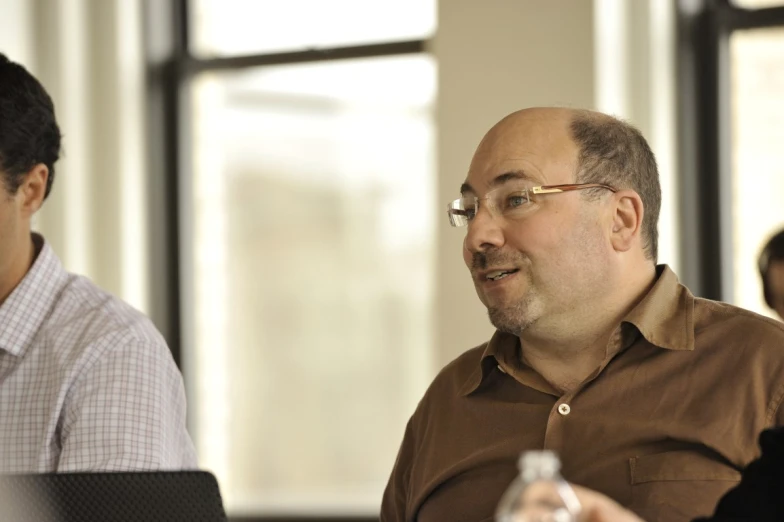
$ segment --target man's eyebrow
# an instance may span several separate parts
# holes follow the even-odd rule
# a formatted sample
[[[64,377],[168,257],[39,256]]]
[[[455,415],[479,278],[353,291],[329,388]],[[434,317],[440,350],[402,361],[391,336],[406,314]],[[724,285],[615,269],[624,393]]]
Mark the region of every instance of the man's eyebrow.
[[[491,185],[493,188],[504,184],[512,180],[518,180],[520,179],[530,181],[537,181],[529,175],[523,170],[515,170],[517,171],[512,171],[501,174],[492,180]],[[474,189],[466,182],[461,185],[459,193],[464,194],[468,192],[475,193]]]
[[[472,193],[476,193],[475,192],[471,186],[466,182],[461,185],[460,190],[460,194],[464,194],[468,192]]]

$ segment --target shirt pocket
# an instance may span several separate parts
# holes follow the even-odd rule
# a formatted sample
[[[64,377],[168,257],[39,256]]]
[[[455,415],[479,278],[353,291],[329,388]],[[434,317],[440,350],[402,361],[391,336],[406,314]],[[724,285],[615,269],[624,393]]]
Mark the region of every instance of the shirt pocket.
[[[631,483],[633,485],[656,481],[672,481],[713,480],[738,482],[741,475],[739,471],[724,463],[697,452],[686,450],[680,450],[642,456],[630,459]]]
[[[680,450],[636,457],[629,460],[632,495],[632,504],[630,508],[649,522],[672,522],[689,521],[695,518],[712,514],[720,498],[740,481],[741,475],[739,471],[726,463],[699,452],[688,450]]]

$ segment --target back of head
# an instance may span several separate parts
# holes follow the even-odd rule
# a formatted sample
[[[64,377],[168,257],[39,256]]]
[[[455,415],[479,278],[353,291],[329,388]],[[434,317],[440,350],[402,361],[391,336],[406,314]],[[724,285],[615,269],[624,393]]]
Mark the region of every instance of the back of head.
[[[642,228],[642,236],[646,257],[656,263],[658,254],[658,232],[657,227],[661,204],[661,191],[657,166],[655,157],[649,145],[639,130],[627,123],[613,117],[589,111],[577,111],[572,119],[571,126],[572,137],[579,149],[577,183],[598,183],[608,185],[621,189],[631,189],[638,193],[644,205],[644,214]]]
[[[773,291],[768,280],[768,274],[771,264],[775,262],[784,262],[784,229],[773,236],[764,246],[758,260],[758,267],[762,281],[765,301],[771,308],[775,308],[774,301]]]
[[[45,195],[48,196],[54,179],[54,164],[59,157],[61,136],[55,117],[53,102],[43,86],[22,66],[9,60],[5,55],[0,54],[0,175],[7,191],[12,194],[17,191],[25,175],[37,164],[43,164],[47,166],[49,173]]]

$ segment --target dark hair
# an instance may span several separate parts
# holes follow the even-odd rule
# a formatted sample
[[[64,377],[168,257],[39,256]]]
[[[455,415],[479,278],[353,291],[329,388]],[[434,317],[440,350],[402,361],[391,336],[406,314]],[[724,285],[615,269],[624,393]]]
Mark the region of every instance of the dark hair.
[[[764,298],[769,307],[774,308],[774,297],[768,283],[768,272],[771,262],[778,261],[784,261],[784,229],[773,236],[765,245],[758,259],[758,266],[763,286]]]
[[[47,166],[49,173],[44,198],[50,193],[55,174],[54,165],[59,156],[61,136],[55,117],[53,102],[41,84],[22,66],[9,60],[6,56],[0,53],[0,173],[8,193],[16,194],[25,176],[35,165],[42,163]]]
[[[646,256],[656,262],[658,254],[658,233],[657,226],[661,204],[661,191],[657,166],[654,154],[640,131],[630,124],[612,117],[588,111],[579,111],[571,123],[571,134],[579,149],[577,183],[604,183],[619,189],[632,189],[640,196],[644,207],[644,214],[642,226],[642,238]]]

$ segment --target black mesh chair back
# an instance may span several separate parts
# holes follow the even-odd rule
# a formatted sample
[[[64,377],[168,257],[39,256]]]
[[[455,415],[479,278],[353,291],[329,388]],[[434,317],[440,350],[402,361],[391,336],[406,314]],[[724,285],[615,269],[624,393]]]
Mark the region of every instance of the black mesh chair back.
[[[120,472],[12,475],[0,476],[0,522],[206,522],[226,522],[226,518],[217,481],[212,474],[202,471],[184,471],[180,472]]]

